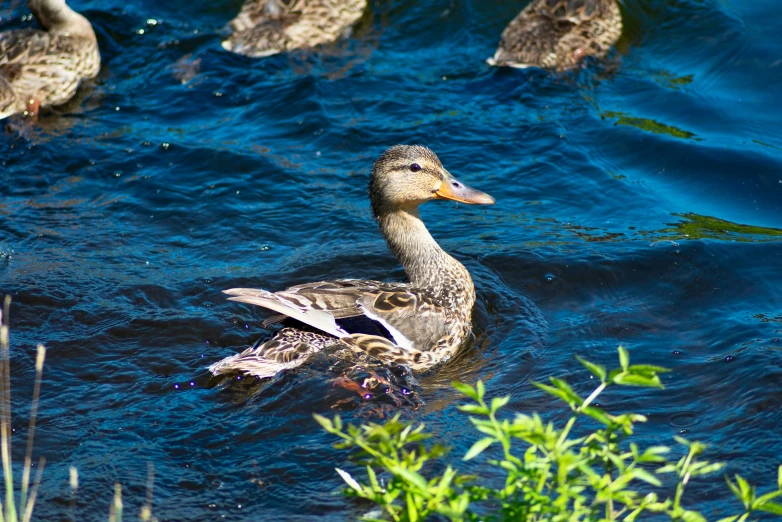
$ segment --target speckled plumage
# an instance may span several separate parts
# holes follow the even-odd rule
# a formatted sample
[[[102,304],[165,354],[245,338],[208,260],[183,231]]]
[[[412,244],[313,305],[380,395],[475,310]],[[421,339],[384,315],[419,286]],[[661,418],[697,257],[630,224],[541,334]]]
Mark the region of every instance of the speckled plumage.
[[[585,56],[605,57],[622,33],[622,20],[617,0],[532,0],[504,30],[499,46],[494,56],[487,61],[492,65],[518,67],[538,67],[563,71],[576,66]]]
[[[232,34],[221,43],[226,50],[252,57],[263,57],[300,48],[306,48],[333,42],[347,33],[361,17],[367,5],[367,0],[247,0],[238,15],[229,24]]]
[[[66,102],[72,98],[82,80],[95,77],[100,69],[100,56],[94,31],[86,18],[70,9],[63,0],[29,0],[28,5],[45,30],[27,29],[12,30],[0,33],[0,118],[25,111],[30,100],[35,99],[41,107],[55,106]]]
[[[300,365],[307,357],[320,350],[338,345],[358,353],[365,353],[387,363],[404,365],[416,371],[425,370],[451,357],[471,331],[471,313],[475,299],[473,282],[466,268],[438,246],[419,217],[418,206],[428,200],[447,199],[476,204],[491,204],[495,201],[489,196],[464,185],[450,175],[433,152],[421,146],[395,146],[382,154],[373,167],[369,190],[373,213],[392,252],[399,258],[410,280],[406,283],[343,279],[299,285],[274,293],[258,289],[238,288],[225,291],[231,300],[263,306],[306,324],[318,333],[286,327],[269,341],[212,365],[209,369],[216,375],[236,371],[267,378],[280,371]],[[268,322],[279,322],[278,316]]]

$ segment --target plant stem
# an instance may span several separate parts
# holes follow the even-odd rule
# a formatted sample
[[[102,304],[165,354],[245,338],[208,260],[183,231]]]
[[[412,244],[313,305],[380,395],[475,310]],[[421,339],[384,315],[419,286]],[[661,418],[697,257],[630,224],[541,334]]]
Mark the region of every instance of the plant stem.
[[[604,382],[594,390],[580,406],[576,410],[576,412],[581,412],[586,407],[590,405],[600,394],[607,387],[607,383]]]

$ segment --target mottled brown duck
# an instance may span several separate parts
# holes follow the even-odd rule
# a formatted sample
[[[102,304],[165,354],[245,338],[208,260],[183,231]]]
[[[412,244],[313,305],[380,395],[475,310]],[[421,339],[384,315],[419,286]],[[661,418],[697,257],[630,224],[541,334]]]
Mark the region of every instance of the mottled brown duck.
[[[521,68],[537,67],[555,70],[561,72],[576,66],[587,56],[604,58],[622,34],[622,20],[617,0],[532,0],[503,31],[499,46],[493,57],[487,60],[490,65]]]
[[[367,0],[246,0],[239,14],[229,24],[232,33],[221,43],[226,50],[252,57],[262,57],[301,48],[310,48],[318,45],[331,43],[348,34],[353,26],[361,17],[367,6]]]
[[[296,325],[282,328],[274,337],[262,344],[218,362],[209,368],[213,374],[239,372],[263,378],[301,365],[314,353],[327,348],[346,348],[358,354],[367,354],[387,364],[403,365],[414,371],[425,370],[452,357],[471,331],[471,314],[475,299],[474,284],[467,269],[440,247],[430,234],[420,217],[418,207],[427,201],[444,199],[471,204],[494,204],[493,198],[458,181],[444,168],[436,155],[426,147],[398,145],[385,151],[373,166],[368,190],[374,216],[390,249],[400,261],[409,279],[408,283],[345,279],[304,284],[276,292],[246,288],[236,288],[225,291],[230,300],[257,305],[276,312]]]
[[[0,33],[0,119],[16,113],[36,113],[38,108],[61,105],[71,99],[82,81],[96,76],[100,68],[100,56],[95,34],[89,20],[74,11],[62,0],[28,0],[28,6],[43,29],[17,29]]]

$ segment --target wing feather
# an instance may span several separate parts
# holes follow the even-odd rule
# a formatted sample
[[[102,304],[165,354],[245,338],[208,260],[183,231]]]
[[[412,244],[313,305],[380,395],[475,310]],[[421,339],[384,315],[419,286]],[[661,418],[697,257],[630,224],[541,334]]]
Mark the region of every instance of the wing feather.
[[[292,303],[281,296],[264,290],[245,288],[236,288],[223,291],[230,296],[229,300],[256,305],[278,312],[327,333],[339,338],[349,334],[337,325],[332,315],[327,312],[308,308]]]

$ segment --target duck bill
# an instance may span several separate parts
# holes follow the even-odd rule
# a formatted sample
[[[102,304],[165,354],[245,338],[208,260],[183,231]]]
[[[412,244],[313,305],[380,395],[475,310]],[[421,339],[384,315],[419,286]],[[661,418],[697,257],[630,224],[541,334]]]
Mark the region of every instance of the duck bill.
[[[491,196],[481,191],[471,188],[450,175],[446,176],[441,185],[434,193],[437,199],[446,199],[468,204],[478,204],[491,205],[495,203],[495,199]]]

